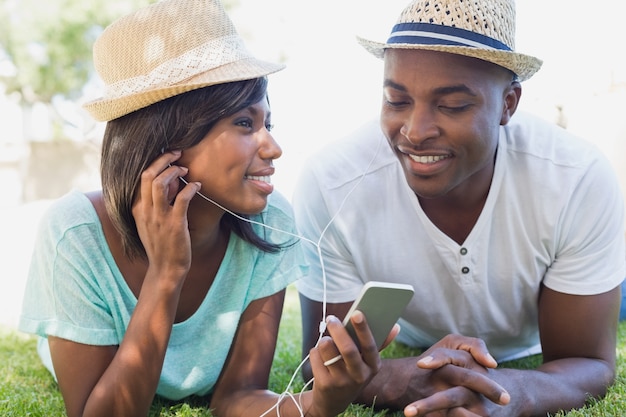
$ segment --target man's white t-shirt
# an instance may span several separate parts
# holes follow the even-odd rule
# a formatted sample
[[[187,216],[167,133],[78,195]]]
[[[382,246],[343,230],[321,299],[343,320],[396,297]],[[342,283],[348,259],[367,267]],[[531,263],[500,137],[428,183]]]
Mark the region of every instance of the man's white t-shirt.
[[[540,352],[537,301],[541,283],[558,292],[580,295],[599,294],[617,287],[625,277],[624,216],[623,199],[617,179],[607,159],[591,144],[573,136],[566,131],[530,115],[517,113],[507,126],[501,127],[493,180],[483,211],[465,242],[459,245],[436,227],[423,212],[416,196],[408,186],[398,160],[391,150],[376,121],[371,122],[344,140],[334,143],[309,160],[304,169],[293,198],[297,226],[303,235],[314,242],[321,238],[324,275],[316,247],[309,243],[304,245],[310,267],[309,275],[297,282],[298,290],[308,298],[319,301],[345,302],[354,300],[365,282],[374,280],[413,284],[416,291],[400,322],[402,330],[398,340],[414,346],[428,347],[450,332],[482,338],[495,358],[505,360]]]

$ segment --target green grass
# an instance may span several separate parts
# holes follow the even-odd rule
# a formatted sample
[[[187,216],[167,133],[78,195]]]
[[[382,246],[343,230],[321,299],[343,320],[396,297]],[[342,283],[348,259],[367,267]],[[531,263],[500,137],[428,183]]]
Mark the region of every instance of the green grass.
[[[8,329],[0,329],[0,416],[7,417],[41,416],[50,417],[65,416],[62,398],[53,379],[41,364],[36,353],[36,342],[34,338]],[[270,379],[270,388],[278,393],[284,391],[300,361],[300,342],[301,338],[298,296],[293,287],[289,287],[273,370]],[[605,398],[599,401],[592,401],[582,409],[566,413],[559,413],[554,417],[598,417],[626,415],[626,322],[621,322],[619,328],[618,351],[618,377]],[[152,405],[150,417],[212,417],[206,407],[206,402],[198,397],[181,403],[172,403],[157,397]],[[367,407],[352,405],[340,416],[345,417],[402,417],[402,412],[375,411]],[[399,344],[392,344],[382,354],[386,357],[398,356],[417,352]],[[539,363],[541,357],[535,357],[508,363],[502,366],[520,368],[533,368]],[[303,387],[303,380],[297,375],[290,392],[297,392]]]

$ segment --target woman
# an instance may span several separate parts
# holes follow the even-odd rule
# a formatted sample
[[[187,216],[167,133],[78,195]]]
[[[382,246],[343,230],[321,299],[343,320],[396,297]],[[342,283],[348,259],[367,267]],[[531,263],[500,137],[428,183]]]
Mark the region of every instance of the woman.
[[[177,401],[190,395],[207,396],[216,416],[302,415],[327,417],[341,412],[378,370],[381,360],[362,314],[352,316],[362,347],[359,351],[336,317],[327,320],[329,334],[310,352],[315,381],[314,388],[287,402],[267,390],[286,286],[306,272],[290,209],[284,198],[274,192],[269,177],[275,172],[271,162],[282,154],[272,135],[266,76],[283,67],[254,59],[246,52],[230,20],[216,0],[164,0],[117,21],[104,31],[94,46],[95,66],[106,84],[105,96],[85,106],[97,120],[108,121],[104,137],[101,167],[102,191],[85,194],[73,191],[59,200],[45,216],[34,252],[20,326],[22,330],[42,335],[39,350],[44,362],[57,379],[69,416],[146,416],[155,394]],[[326,367],[323,363],[341,353],[343,360]]]

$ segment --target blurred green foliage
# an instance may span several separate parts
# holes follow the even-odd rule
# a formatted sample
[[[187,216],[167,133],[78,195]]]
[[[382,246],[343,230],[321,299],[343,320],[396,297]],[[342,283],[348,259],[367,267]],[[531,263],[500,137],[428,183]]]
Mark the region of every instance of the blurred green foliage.
[[[115,19],[138,8],[154,2],[154,0],[4,0],[0,4],[0,83],[5,84],[6,94],[19,93],[22,104],[31,104],[37,102],[49,103],[54,96],[58,94],[70,99],[79,98],[82,89],[93,73],[92,58],[92,47],[93,43],[102,30]],[[224,1],[225,6],[233,6],[237,1]]]

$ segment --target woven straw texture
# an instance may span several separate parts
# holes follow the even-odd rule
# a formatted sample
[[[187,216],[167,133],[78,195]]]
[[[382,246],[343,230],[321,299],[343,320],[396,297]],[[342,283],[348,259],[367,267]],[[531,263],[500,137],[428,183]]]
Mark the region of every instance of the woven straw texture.
[[[392,44],[373,41],[358,37],[358,42],[367,50],[378,58],[383,58],[385,49],[391,48],[402,49],[421,49],[453,53],[476,58],[497,64],[514,72],[521,81],[527,80],[541,67],[542,63],[540,59],[514,51],[515,47],[515,9],[514,0],[417,0],[408,5],[399,16],[397,23],[428,23],[453,27],[471,31],[497,40],[508,46],[512,51],[504,51],[465,46],[402,43]]]
[[[260,77],[280,70],[285,66],[257,60],[246,49],[234,26],[218,0],[164,0],[119,19],[106,28],[94,45],[93,52],[94,66],[106,86],[103,97],[83,105],[96,120],[105,121],[111,120],[175,95],[210,85]]]
[[[458,0],[456,1],[421,1],[412,3],[400,15],[398,23],[408,22],[431,23],[460,28],[485,35],[498,40],[514,49],[515,20],[515,11],[512,1],[502,0],[478,1]]]

